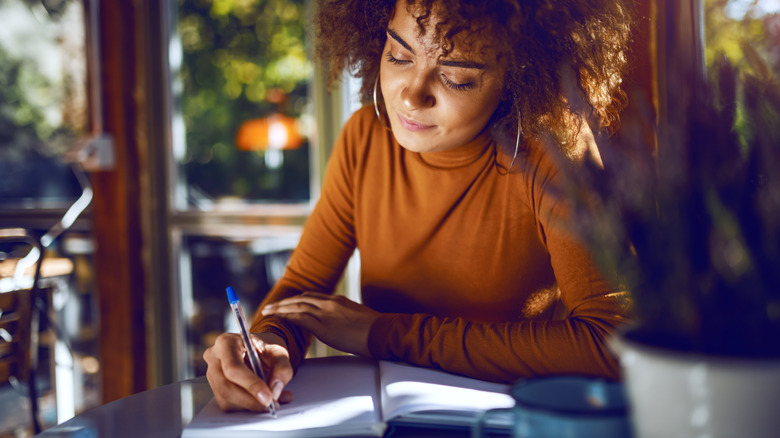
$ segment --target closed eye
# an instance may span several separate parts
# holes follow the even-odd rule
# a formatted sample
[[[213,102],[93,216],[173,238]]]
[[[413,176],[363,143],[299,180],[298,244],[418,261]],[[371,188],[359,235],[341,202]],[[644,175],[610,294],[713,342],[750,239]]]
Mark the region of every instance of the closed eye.
[[[453,81],[448,78],[443,74],[440,75],[444,84],[449,88],[456,91],[467,91],[472,89],[476,87],[476,83],[472,82],[462,83],[458,83]],[[385,55],[387,62],[398,65],[407,65],[413,61],[399,59],[393,56],[391,51],[387,51]]]
[[[389,50],[386,54],[386,60],[392,64],[405,65],[411,62],[412,61],[406,60],[402,60],[394,57],[390,51]]]
[[[443,74],[441,76],[444,84],[449,88],[458,91],[466,91],[474,88],[477,85],[473,82],[463,83],[457,83],[452,81]]]

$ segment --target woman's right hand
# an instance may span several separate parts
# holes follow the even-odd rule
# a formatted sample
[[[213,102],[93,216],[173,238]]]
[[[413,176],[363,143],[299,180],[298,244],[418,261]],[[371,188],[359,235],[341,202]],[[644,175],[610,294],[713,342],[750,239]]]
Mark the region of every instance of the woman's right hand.
[[[219,407],[224,411],[244,410],[257,411],[266,411],[269,404],[277,400],[283,403],[292,400],[292,394],[282,390],[293,377],[293,372],[286,344],[282,338],[272,333],[250,334],[259,355],[267,382],[256,376],[245,359],[246,352],[240,335],[232,333],[223,333],[216,340],[215,344],[204,352],[203,356],[208,366],[206,376]]]

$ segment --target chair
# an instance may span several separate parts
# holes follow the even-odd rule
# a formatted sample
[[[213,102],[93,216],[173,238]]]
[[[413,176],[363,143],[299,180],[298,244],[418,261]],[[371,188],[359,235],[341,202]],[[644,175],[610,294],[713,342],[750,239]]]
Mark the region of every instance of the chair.
[[[72,168],[77,179],[82,188],[82,194],[68,209],[62,218],[44,234],[38,238],[29,231],[21,228],[0,229],[0,243],[26,244],[31,248],[26,256],[14,261],[12,287],[8,288],[0,287],[0,382],[10,381],[27,382],[28,392],[30,400],[32,423],[36,435],[42,431],[39,413],[36,379],[36,371],[38,367],[38,340],[40,321],[42,317],[49,322],[46,314],[43,294],[40,285],[43,249],[49,247],[59,236],[70,228],[75,221],[91,202],[93,194],[88,177],[81,163],[85,159],[81,155],[90,153],[78,150]],[[24,285],[25,274],[31,267],[33,271],[32,281]],[[8,283],[4,277],[0,268],[0,282]],[[0,263],[5,264],[7,260]]]
[[[27,382],[31,408],[32,425],[36,434],[41,432],[37,399],[36,375],[38,346],[39,313],[36,306],[41,294],[39,286],[42,248],[41,242],[25,229],[13,228],[15,229],[0,229],[0,243],[6,243],[26,245],[30,247],[28,254],[22,258],[2,261],[3,268],[13,268],[0,270],[0,278],[4,287],[0,288],[0,382],[10,381]],[[33,269],[32,283],[25,284],[24,275],[29,268]],[[12,278],[6,275],[12,270]]]

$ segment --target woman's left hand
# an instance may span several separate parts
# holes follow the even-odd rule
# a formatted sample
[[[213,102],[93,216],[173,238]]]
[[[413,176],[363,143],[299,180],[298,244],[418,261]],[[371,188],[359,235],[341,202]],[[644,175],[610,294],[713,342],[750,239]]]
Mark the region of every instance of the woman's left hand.
[[[381,314],[366,306],[354,302],[343,296],[336,296],[313,292],[306,292],[299,295],[282,300],[265,306],[262,310],[262,315],[277,315],[310,331],[320,340],[330,346],[342,351],[363,356],[370,356],[368,345],[368,335],[372,324]]]

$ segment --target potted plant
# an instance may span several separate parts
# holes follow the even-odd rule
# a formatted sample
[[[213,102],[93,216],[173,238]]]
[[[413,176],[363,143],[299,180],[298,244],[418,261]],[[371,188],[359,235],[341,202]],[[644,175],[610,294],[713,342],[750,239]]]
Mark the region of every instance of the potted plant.
[[[637,323],[620,334],[613,343],[621,359],[635,430],[639,437],[704,436],[780,436],[780,271],[780,82],[757,56],[750,56],[753,75],[739,73],[726,61],[720,62],[715,79],[690,91],[681,121],[670,120],[655,147],[641,128],[629,122],[616,138],[598,140],[603,166],[592,164],[572,170],[569,189],[576,202],[573,217],[605,272],[613,272],[631,294]]]

